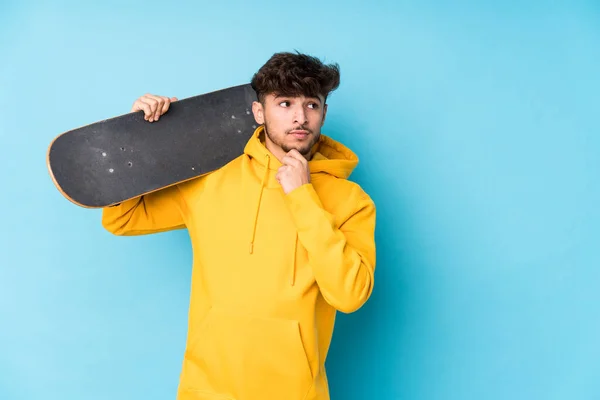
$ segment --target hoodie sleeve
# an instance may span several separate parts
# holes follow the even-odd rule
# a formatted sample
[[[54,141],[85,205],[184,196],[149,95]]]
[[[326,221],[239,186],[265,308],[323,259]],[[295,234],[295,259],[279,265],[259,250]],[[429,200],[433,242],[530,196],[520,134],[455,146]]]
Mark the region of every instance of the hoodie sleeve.
[[[375,262],[376,258],[374,234],[376,214],[375,205],[368,195],[359,189],[360,194],[353,196],[349,203],[354,205],[351,214],[337,227],[333,215],[325,210],[312,184],[308,183],[289,193],[286,198],[297,229],[300,242],[305,247],[315,278],[326,301],[341,312],[349,313],[358,310],[367,300],[373,291]]]
[[[126,201],[115,206],[103,208],[102,213],[102,226],[112,234],[122,236],[143,235],[176,229],[180,229],[185,227],[183,216],[184,202],[179,189],[177,185],[166,188],[132,199]]]

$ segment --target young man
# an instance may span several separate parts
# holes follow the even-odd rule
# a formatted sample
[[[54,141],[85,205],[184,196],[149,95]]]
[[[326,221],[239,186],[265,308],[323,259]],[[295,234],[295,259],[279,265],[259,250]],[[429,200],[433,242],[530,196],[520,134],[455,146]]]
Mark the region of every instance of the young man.
[[[350,313],[361,307],[371,295],[374,283],[375,253],[375,204],[357,184],[347,180],[359,160],[351,150],[321,133],[327,110],[326,97],[339,86],[338,65],[325,65],[316,58],[301,54],[277,53],[253,76],[252,83],[259,99],[252,108],[258,127],[245,147],[244,154],[215,172],[103,210],[102,225],[115,235],[140,235],[182,228],[188,228],[194,253],[187,338],[177,398],[181,400],[329,400],[325,362],[333,330],[336,311]],[[132,111],[144,110],[147,121],[156,123],[176,99],[145,94],[134,103]]]

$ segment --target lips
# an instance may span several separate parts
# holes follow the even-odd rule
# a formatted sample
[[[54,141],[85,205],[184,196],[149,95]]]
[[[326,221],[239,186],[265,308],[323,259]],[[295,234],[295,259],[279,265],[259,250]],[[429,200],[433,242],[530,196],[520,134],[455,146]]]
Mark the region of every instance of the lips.
[[[308,136],[309,132],[305,130],[293,130],[289,132],[291,135],[297,138],[304,138]]]

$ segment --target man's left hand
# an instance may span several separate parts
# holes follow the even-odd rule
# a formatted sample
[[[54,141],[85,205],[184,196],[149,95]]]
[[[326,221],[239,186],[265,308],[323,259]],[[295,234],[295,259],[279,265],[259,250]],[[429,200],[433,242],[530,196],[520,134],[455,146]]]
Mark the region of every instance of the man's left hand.
[[[288,194],[295,189],[305,184],[310,183],[310,172],[307,160],[296,150],[294,149],[289,152],[286,155],[282,160],[283,165],[279,169],[276,178],[282,187],[285,193]]]

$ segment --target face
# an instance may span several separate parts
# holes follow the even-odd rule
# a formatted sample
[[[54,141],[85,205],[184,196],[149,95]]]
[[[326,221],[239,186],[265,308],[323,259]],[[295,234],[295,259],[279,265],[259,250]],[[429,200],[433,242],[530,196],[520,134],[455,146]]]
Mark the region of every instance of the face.
[[[317,98],[301,96],[296,97],[271,95],[265,96],[264,105],[259,102],[253,103],[253,110],[256,121],[265,126],[267,148],[280,160],[288,152],[295,149],[305,157],[309,157],[312,146],[319,140],[321,133],[321,128],[324,124],[327,108],[322,97]]]

